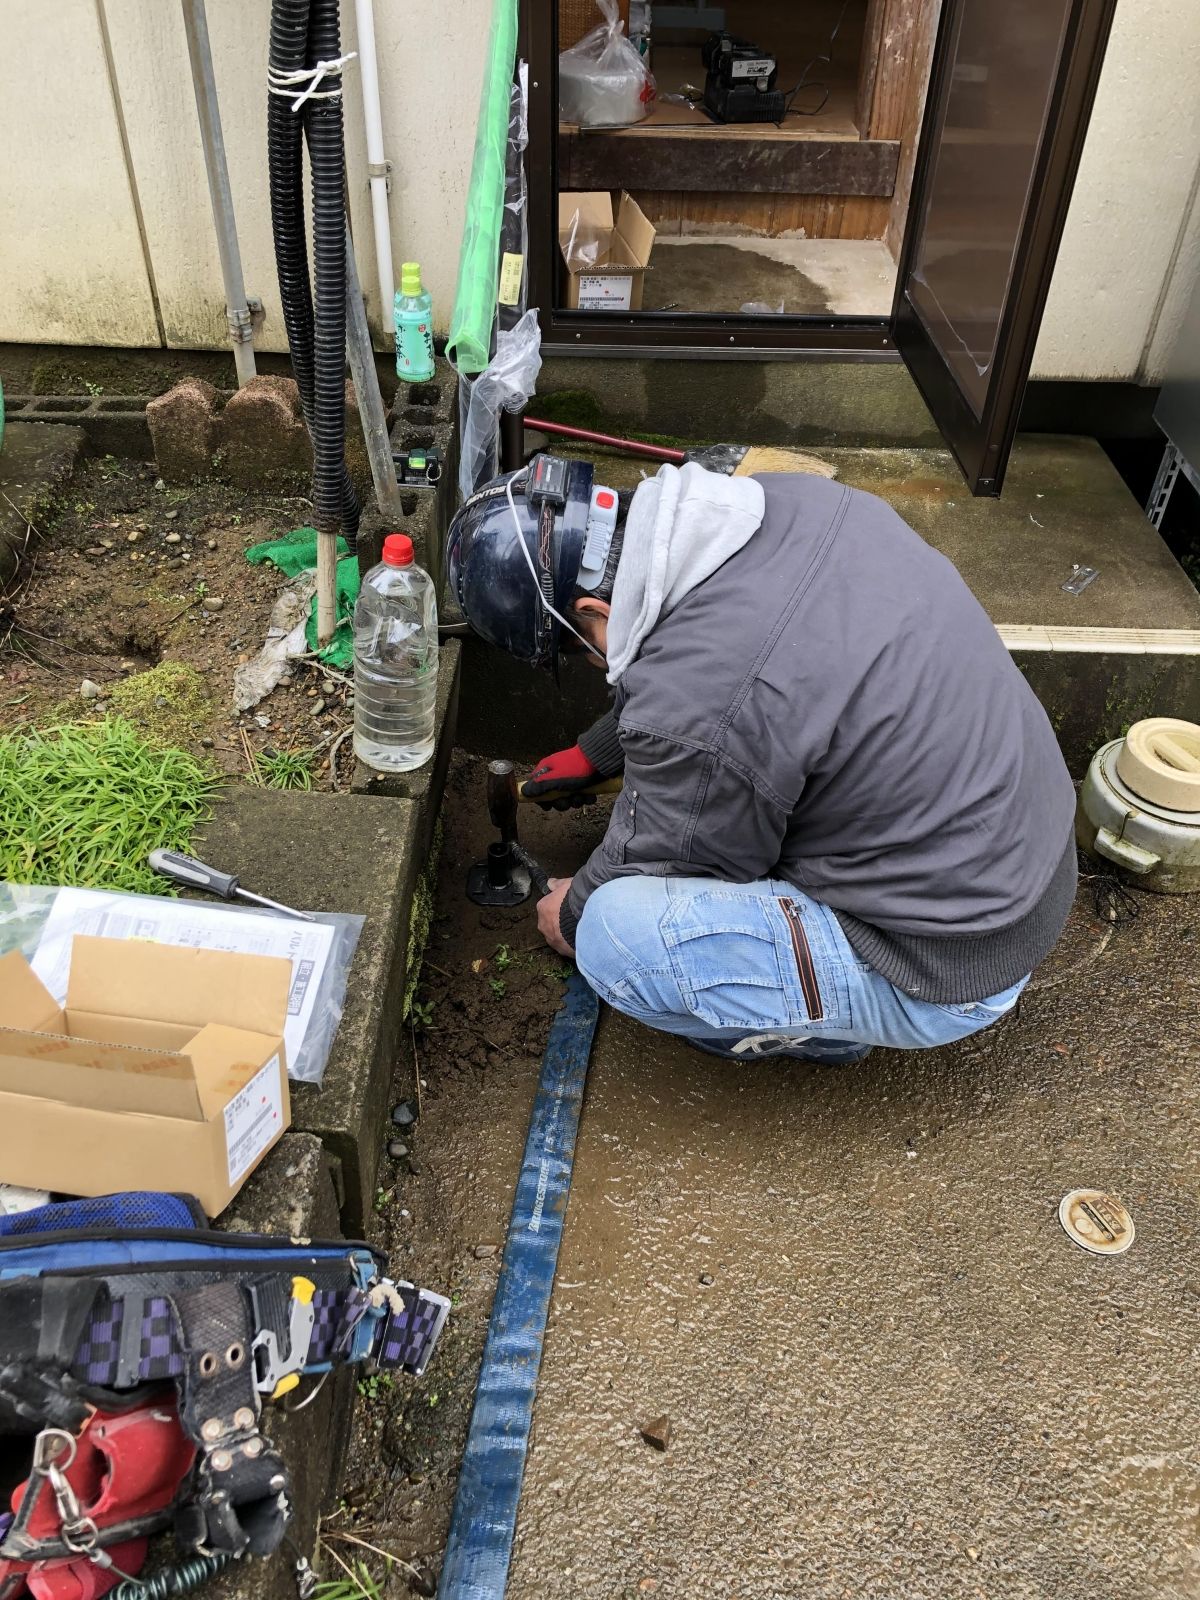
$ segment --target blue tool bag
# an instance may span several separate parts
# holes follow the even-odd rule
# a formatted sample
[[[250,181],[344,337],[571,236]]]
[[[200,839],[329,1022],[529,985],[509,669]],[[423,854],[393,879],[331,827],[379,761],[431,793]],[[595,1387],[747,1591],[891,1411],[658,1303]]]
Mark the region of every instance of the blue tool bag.
[[[182,1428],[197,1448],[193,1496],[175,1526],[185,1543],[207,1552],[266,1553],[277,1546],[287,1519],[287,1471],[258,1426],[264,1402],[282,1399],[306,1377],[367,1359],[417,1375],[423,1372],[449,1311],[447,1298],[384,1276],[385,1259],[364,1243],[226,1233],[213,1229],[190,1196],[140,1192],[66,1202],[0,1218],[0,1433],[43,1435],[50,1429],[76,1436],[95,1407],[110,1413],[145,1399],[149,1386],[174,1386]]]

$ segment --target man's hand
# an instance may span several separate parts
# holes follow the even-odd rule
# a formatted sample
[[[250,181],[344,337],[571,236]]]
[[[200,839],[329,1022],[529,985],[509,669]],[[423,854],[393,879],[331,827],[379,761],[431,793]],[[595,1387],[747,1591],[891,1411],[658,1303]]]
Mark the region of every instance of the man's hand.
[[[560,929],[560,912],[563,901],[570,888],[572,879],[560,879],[550,878],[550,892],[538,902],[537,913],[539,931],[549,946],[557,953],[570,959],[574,959],[574,949],[563,939]]]
[[[594,803],[594,796],[581,794],[577,792],[596,780],[599,774],[577,743],[568,749],[556,752],[541,759],[523,786],[523,791],[527,798],[536,799],[542,794],[555,794],[559,798],[546,802],[539,800],[543,810],[553,809],[566,810],[578,805]]]

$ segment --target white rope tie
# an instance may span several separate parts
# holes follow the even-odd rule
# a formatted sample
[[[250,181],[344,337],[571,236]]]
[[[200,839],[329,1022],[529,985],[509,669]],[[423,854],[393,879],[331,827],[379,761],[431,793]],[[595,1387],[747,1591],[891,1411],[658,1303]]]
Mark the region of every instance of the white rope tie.
[[[336,59],[319,61],[315,66],[284,74],[268,67],[268,93],[290,98],[298,85],[308,85],[292,102],[291,111],[296,114],[308,100],[325,100],[340,99],[342,94],[340,82],[335,82],[333,87],[322,91],[320,87],[325,78],[339,79],[344,67],[357,57],[357,52],[351,52]]]
[[[401,1315],[405,1308],[402,1296],[391,1281],[386,1279],[379,1282],[368,1291],[369,1304],[378,1311],[386,1306],[394,1315]]]

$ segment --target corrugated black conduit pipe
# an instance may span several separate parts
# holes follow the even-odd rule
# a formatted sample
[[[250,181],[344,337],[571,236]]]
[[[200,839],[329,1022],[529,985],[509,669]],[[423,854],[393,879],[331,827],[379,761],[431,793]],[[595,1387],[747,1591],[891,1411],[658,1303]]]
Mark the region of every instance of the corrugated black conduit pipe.
[[[291,94],[268,94],[268,149],[272,227],[282,305],[291,358],[314,454],[314,523],[321,532],[342,533],[354,549],[361,508],[345,463],[345,253],[344,147],[341,97],[311,98],[295,113],[291,105],[307,85],[300,81]],[[271,0],[270,61],[272,81],[314,69],[320,61],[336,61],[340,54],[337,0]],[[302,143],[307,132],[312,173],[315,281],[315,310],[309,270],[303,182]],[[329,74],[317,88],[317,95],[340,88],[340,77]]]
[[[345,162],[342,97],[338,95],[328,99],[312,99],[304,108],[313,190],[313,255],[315,274],[315,414],[314,455],[317,466],[314,489],[315,513],[339,517],[350,548],[355,545],[361,507],[345,464],[346,303],[346,233]],[[307,66],[338,59],[341,54],[339,0],[311,0]],[[339,88],[340,78],[325,81]]]

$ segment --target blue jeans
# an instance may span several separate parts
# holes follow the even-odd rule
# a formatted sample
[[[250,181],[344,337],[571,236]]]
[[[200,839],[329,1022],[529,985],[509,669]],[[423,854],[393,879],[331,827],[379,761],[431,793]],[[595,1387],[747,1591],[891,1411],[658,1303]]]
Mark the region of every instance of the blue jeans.
[[[857,1062],[875,1045],[898,1049],[921,1049],[951,1043],[990,1026],[1014,1006],[1029,976],[984,1001],[960,1004],[938,1004],[913,998],[897,988],[855,954],[833,912],[784,881],[768,880],[742,885],[704,878],[638,876],[609,881],[589,897],[577,930],[576,961],[589,984],[610,1006],[656,1029],[681,1036],[706,1049],[736,1059],[760,1055],[784,1055],[829,1062]]]

